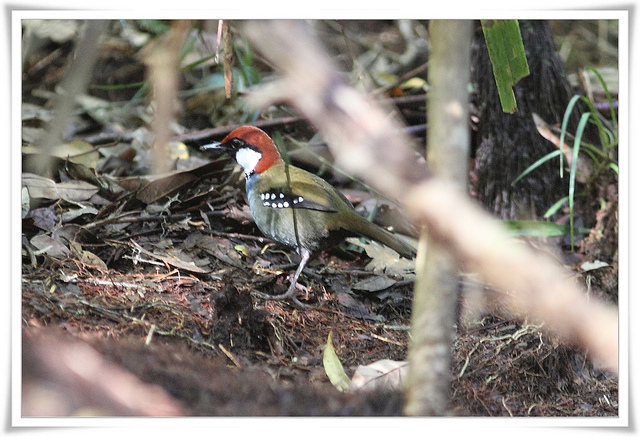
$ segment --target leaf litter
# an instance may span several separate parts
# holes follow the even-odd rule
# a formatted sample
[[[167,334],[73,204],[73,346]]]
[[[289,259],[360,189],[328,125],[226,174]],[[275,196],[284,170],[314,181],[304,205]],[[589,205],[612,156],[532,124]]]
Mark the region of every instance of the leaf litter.
[[[298,259],[293,251],[270,243],[255,228],[246,207],[242,183],[225,157],[208,162],[181,131],[175,171],[150,176],[147,150],[150,109],[132,93],[115,89],[82,97],[83,106],[60,150],[70,144],[93,144],[91,150],[82,145],[80,155],[90,159],[72,160],[70,151],[57,154],[53,173],[43,176],[23,172],[22,330],[25,348],[23,385],[33,388],[57,380],[60,396],[48,398],[58,415],[153,414],[153,410],[97,405],[81,394],[86,388],[66,383],[70,370],[49,359],[53,353],[63,356],[78,345],[90,346],[98,358],[133,376],[126,384],[144,383],[136,398],[141,404],[150,385],[161,392],[166,414],[208,415],[401,415],[401,387],[409,339],[412,265],[381,246],[354,240],[352,245],[321,252],[309,264],[300,281],[309,289],[310,310],[301,311],[283,302],[261,300],[258,293],[283,293]],[[536,327],[512,319],[491,306],[492,311],[479,313],[459,325],[453,345],[451,410],[458,415],[503,416],[615,416],[617,412],[617,380],[588,362],[585,353],[562,345]],[[26,139],[36,140],[51,115],[44,108],[60,76],[69,47],[59,46],[60,51],[48,59],[49,76],[41,81],[46,51],[30,53],[26,66],[23,111]],[[339,363],[353,386],[378,387],[367,392],[338,393],[325,373],[322,358],[330,339],[334,369]],[[132,80],[144,67],[130,68],[140,62],[127,57],[135,48],[124,37],[134,29],[126,27],[121,45],[109,45],[109,58],[122,49]],[[612,269],[603,266],[584,275],[609,275],[593,278],[606,295]],[[310,130],[298,122],[275,126],[302,139]],[[607,223],[616,207],[607,205],[599,215],[599,224]],[[234,99],[225,100],[228,120],[234,120]],[[28,140],[24,163],[37,152]],[[78,28],[62,22],[67,30],[65,38],[72,38]],[[592,251],[603,238],[602,231],[592,236]],[[606,254],[598,251],[592,260],[610,260]],[[279,108],[271,108],[273,120],[282,115]],[[98,381],[87,381],[88,387],[99,388]],[[339,45],[345,35],[339,34],[333,42]],[[44,29],[37,37],[52,38]],[[387,32],[400,38],[393,26]],[[52,350],[45,344],[60,344]]]

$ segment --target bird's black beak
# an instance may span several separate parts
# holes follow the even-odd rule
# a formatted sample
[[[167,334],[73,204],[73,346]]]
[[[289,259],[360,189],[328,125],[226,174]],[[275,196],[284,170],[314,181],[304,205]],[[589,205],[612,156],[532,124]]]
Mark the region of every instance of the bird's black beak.
[[[200,149],[201,151],[214,150],[212,149],[222,150],[226,150],[226,148],[223,143],[219,142],[212,142],[212,143],[201,146]]]

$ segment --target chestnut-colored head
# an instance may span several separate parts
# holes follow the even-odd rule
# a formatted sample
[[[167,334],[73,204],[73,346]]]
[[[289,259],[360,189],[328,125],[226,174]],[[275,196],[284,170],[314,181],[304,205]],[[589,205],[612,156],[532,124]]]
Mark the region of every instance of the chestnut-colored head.
[[[235,129],[222,140],[222,142],[209,144],[201,147],[202,150],[215,149],[221,149],[225,150],[236,159],[236,161],[243,167],[247,177],[255,173],[259,174],[265,171],[275,163],[282,162],[281,156],[272,140],[265,132],[258,128],[253,126],[242,126]]]

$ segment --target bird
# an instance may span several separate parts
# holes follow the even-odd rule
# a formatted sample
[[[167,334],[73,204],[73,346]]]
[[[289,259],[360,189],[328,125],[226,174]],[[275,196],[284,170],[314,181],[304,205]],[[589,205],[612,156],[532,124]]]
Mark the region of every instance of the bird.
[[[267,299],[274,300],[289,299],[299,306],[307,307],[296,298],[296,285],[302,271],[314,252],[333,246],[348,237],[363,237],[377,241],[389,247],[405,258],[412,259],[416,256],[416,248],[358,214],[351,203],[341,192],[319,176],[285,162],[272,139],[258,127],[246,125],[234,129],[221,141],[200,146],[201,151],[219,150],[225,152],[243,168],[246,181],[246,192],[249,206],[255,223],[260,231],[270,239],[295,249],[301,258],[288,289],[284,294],[263,296]]]

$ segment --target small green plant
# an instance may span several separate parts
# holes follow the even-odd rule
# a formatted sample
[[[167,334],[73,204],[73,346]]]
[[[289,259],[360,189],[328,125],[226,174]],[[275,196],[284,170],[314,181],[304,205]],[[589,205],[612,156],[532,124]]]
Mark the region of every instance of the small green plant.
[[[613,100],[604,80],[594,67],[586,67],[594,73],[602,85],[611,111],[611,122],[610,126],[604,123],[598,111],[592,101],[583,95],[574,95],[570,100],[565,111],[561,127],[560,144],[563,149],[569,120],[578,101],[584,102],[590,111],[581,114],[573,142],[571,164],[569,170],[569,186],[568,195],[555,202],[544,214],[544,218],[548,218],[554,214],[567,203],[569,207],[569,228],[571,240],[571,248],[574,249],[574,203],[575,195],[578,156],[581,150],[594,163],[593,170],[585,176],[587,184],[597,179],[603,171],[611,170],[618,174],[618,167],[615,157],[619,140],[617,118]],[[513,185],[544,163],[559,156],[560,176],[564,178],[564,150],[558,149],[544,156],[531,165],[514,180]],[[600,147],[583,141],[583,134],[588,122],[595,124],[599,133]]]
[[[255,65],[255,61],[256,61],[253,49],[248,39],[243,36],[238,36],[238,38],[234,40],[233,51],[239,65],[240,72],[247,86],[257,85],[261,79],[260,74]]]

